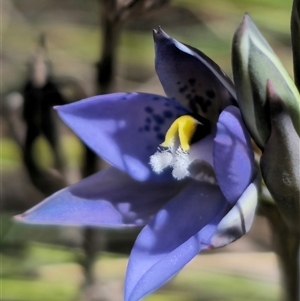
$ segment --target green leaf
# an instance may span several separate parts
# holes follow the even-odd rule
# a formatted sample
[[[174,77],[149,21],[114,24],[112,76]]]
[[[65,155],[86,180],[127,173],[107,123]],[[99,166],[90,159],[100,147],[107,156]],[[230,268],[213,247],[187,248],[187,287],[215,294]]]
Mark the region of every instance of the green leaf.
[[[283,100],[292,119],[294,127],[299,135],[300,133],[300,100],[299,93],[292,80],[271,48],[259,31],[248,15],[246,14],[243,19],[234,36],[232,50],[232,63],[234,79],[236,86],[238,101],[247,126],[255,142],[263,149],[271,133],[271,124],[268,106],[266,102],[266,87],[267,81],[269,78],[276,88],[276,91]]]

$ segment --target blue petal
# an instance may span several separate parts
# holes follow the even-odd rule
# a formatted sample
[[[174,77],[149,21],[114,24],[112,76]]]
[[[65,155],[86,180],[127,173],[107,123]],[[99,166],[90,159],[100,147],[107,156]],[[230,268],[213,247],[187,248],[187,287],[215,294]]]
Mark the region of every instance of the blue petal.
[[[212,121],[217,122],[218,116],[220,111],[227,106],[236,103],[235,98],[235,90],[231,81],[216,64],[199,50],[183,44],[171,38],[160,28],[154,31],[154,35],[156,55],[155,63],[156,71],[167,96],[175,99],[193,111],[193,113],[198,113],[203,116]]]
[[[134,180],[124,173],[114,168],[108,168],[54,194],[38,205],[26,212],[16,217],[16,221],[37,224],[70,225],[104,227],[115,227],[138,226],[145,225],[154,214],[181,190],[188,181],[161,184],[157,183],[147,183],[139,182]]]
[[[246,128],[242,120],[240,112],[236,107],[230,106],[221,113],[217,126],[217,133],[215,139],[213,154],[214,166],[215,174],[221,189],[227,200],[232,204],[236,202],[252,180],[255,172],[254,165],[254,155],[251,144],[251,140]]]
[[[125,301],[136,301],[155,290],[162,285],[177,273],[196,255],[204,248],[210,244],[210,239],[216,228],[217,224],[221,219],[228,204],[217,185],[214,185],[202,182],[192,181],[156,215],[154,219],[141,232],[136,241],[129,260],[127,271],[125,287]]]
[[[164,137],[173,120],[187,112],[181,105],[169,99],[157,95],[138,93],[116,93],[106,95],[98,96],[67,105],[58,107],[58,112],[61,117],[74,131],[80,138],[100,156],[119,169],[125,171],[134,178],[141,181],[150,180],[171,180],[172,176],[169,170],[160,175],[155,174],[151,169],[149,162],[149,158],[157,151],[157,147],[164,141]]]

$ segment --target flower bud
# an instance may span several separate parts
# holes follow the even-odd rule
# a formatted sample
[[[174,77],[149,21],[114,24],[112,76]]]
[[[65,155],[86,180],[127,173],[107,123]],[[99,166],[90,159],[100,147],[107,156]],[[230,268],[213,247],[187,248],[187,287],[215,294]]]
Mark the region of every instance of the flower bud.
[[[292,45],[293,55],[294,71],[295,83],[298,88],[299,91],[300,89],[300,1],[298,0],[294,0],[291,17],[291,35]]]
[[[299,93],[292,80],[273,51],[250,18],[246,13],[236,32],[233,40],[232,59],[233,72],[237,93],[238,101],[246,124],[253,138],[259,147],[263,149],[271,134],[271,123],[269,109],[266,99],[266,83],[269,78],[276,87],[277,93],[284,102],[288,113],[291,117],[293,126],[297,133],[300,134],[300,120]]]
[[[295,130],[290,116],[286,109],[285,104],[275,90],[273,85],[268,80],[267,89],[267,102],[270,108],[271,132],[270,137],[265,146],[261,159],[260,165],[263,178],[283,217],[291,228],[300,230],[300,214],[299,210],[300,206],[300,140],[298,135]]]

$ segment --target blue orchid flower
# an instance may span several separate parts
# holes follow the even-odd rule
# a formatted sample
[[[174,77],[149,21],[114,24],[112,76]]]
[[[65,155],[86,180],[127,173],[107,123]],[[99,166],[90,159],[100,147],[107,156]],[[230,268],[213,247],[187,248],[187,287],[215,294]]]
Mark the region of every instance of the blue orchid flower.
[[[236,240],[248,231],[253,221],[258,192],[258,182],[251,142],[235,100],[235,91],[231,82],[216,64],[198,50],[172,39],[160,28],[154,31],[156,57],[156,70],[167,96],[139,93],[119,93],[97,96],[79,102],[57,107],[58,114],[88,146],[113,166],[54,194],[37,206],[16,217],[18,221],[26,223],[72,225],[122,228],[143,226],[130,255],[125,282],[125,301],[135,301],[154,291],[175,275],[194,257],[202,250],[220,247]]]

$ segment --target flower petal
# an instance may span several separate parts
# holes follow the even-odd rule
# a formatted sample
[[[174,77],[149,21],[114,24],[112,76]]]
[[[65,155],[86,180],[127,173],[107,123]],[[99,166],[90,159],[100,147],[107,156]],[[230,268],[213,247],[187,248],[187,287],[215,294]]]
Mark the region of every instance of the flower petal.
[[[147,183],[135,181],[123,172],[112,167],[99,172],[81,181],[54,194],[41,203],[24,213],[14,218],[18,221],[26,223],[41,224],[71,225],[103,227],[115,227],[138,226],[145,225],[152,216],[167,202],[177,194],[188,181],[184,181],[173,183]]]
[[[187,113],[187,110],[172,100],[156,95],[140,93],[117,93],[94,97],[57,108],[58,112],[61,117],[74,131],[80,138],[100,156],[119,169],[125,171],[134,178],[141,181],[150,180],[172,180],[170,170],[158,175],[153,172],[149,164],[149,159],[157,150],[158,145],[163,142],[165,134],[171,124],[177,117]]]
[[[225,216],[221,221],[218,226],[216,231],[211,240],[211,246],[216,247],[221,247],[226,245],[238,239],[249,231],[254,219],[255,211],[258,199],[259,187],[258,176],[246,189],[239,199],[235,205]]]
[[[156,71],[167,96],[175,99],[193,111],[193,113],[197,113],[216,123],[220,111],[227,106],[235,103],[235,91],[231,81],[219,67],[219,66],[200,51],[187,45],[185,45],[171,38],[160,28],[153,32],[155,44],[156,56],[155,63]]]
[[[221,113],[217,126],[217,133],[214,141],[215,141],[213,153],[214,164],[214,168],[219,185],[228,202],[232,204],[236,202],[252,180],[254,173],[254,156],[249,135],[241,118],[240,112],[236,107],[230,106]]]
[[[228,205],[218,186],[196,181],[191,181],[185,188],[164,207],[142,231],[138,237],[131,253],[127,270],[125,289],[125,301],[136,301],[153,291],[162,285],[172,277],[197,254],[210,243],[210,239],[218,223],[221,219]]]

